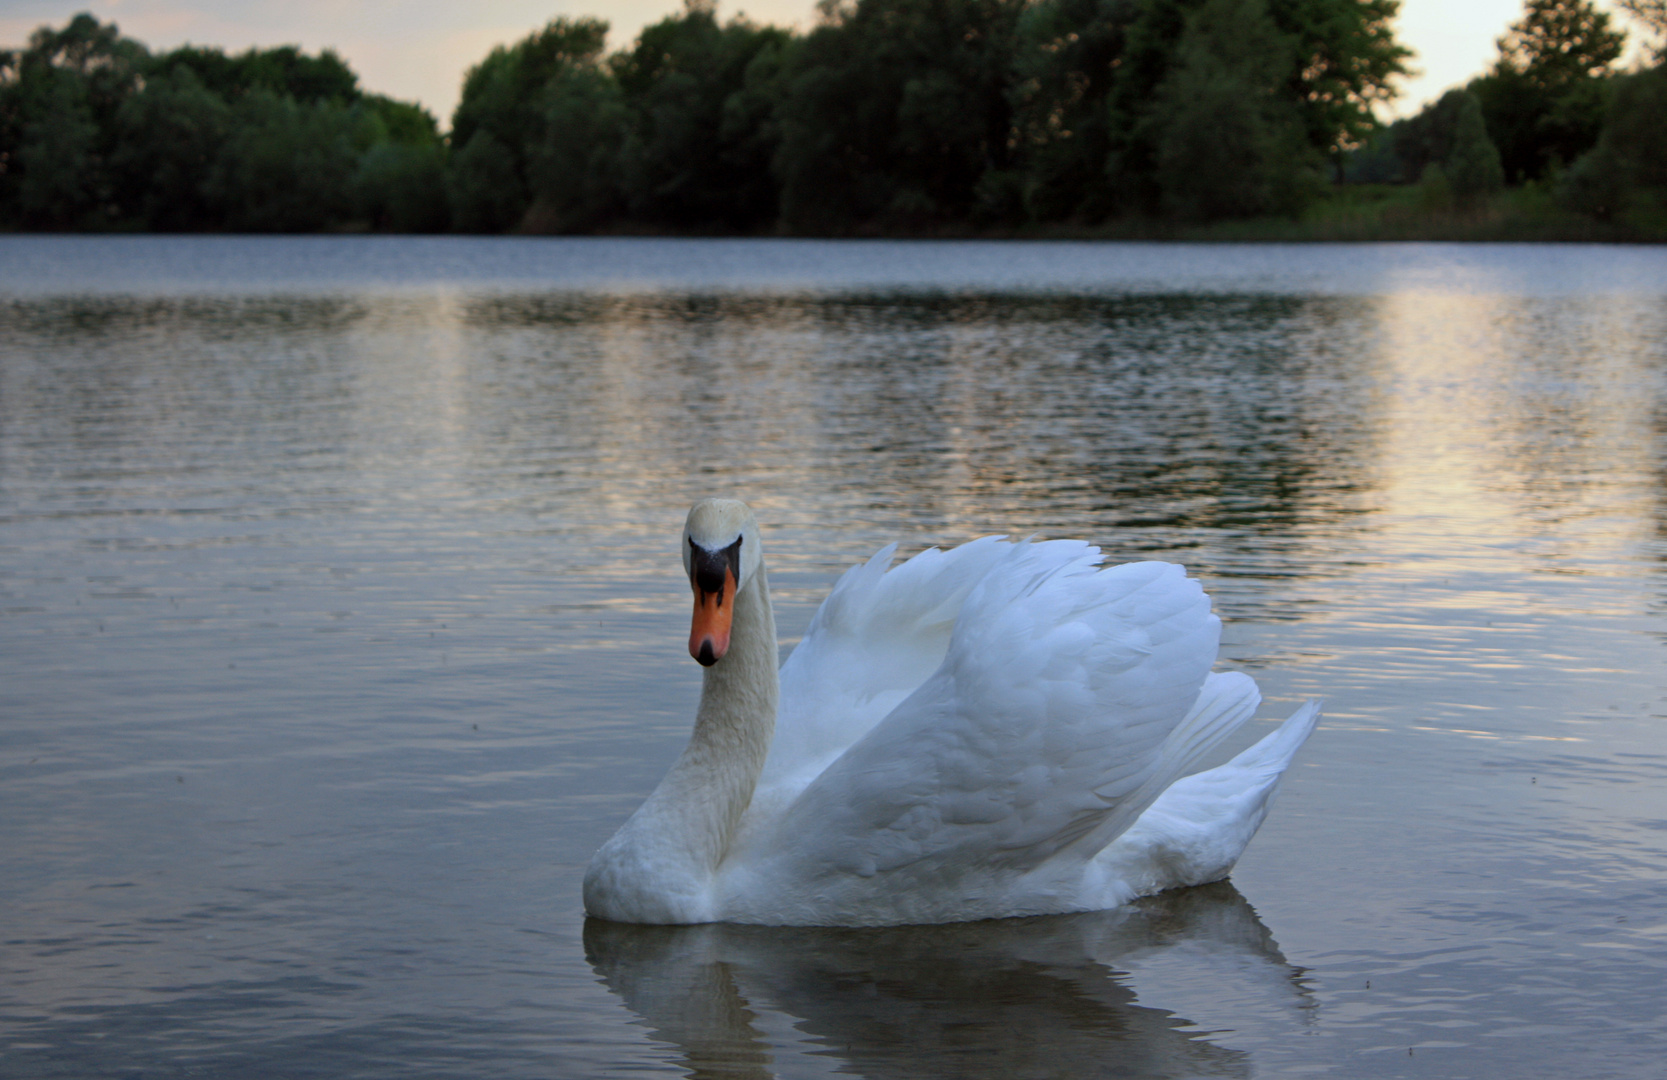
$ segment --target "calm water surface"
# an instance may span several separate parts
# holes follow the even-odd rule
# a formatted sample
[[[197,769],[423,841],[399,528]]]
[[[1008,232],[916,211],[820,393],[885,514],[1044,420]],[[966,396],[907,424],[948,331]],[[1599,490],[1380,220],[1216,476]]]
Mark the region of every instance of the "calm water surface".
[[[1036,244],[0,237],[0,1073],[8,1077],[174,1076],[489,1077],[1659,1077],[1667,1039],[1667,252],[1653,248]],[[1227,624],[1222,665],[1252,671],[1269,701],[1236,750],[1306,696],[1325,696],[1328,713],[1231,882],[1095,915],[876,931],[587,926],[577,892],[584,864],[680,750],[698,689],[676,543],[688,502],[715,493],[748,497],[761,517],[788,645],[840,570],[895,538],[909,551],[995,532],[1090,537],[1113,558],[1173,558],[1204,580]]]

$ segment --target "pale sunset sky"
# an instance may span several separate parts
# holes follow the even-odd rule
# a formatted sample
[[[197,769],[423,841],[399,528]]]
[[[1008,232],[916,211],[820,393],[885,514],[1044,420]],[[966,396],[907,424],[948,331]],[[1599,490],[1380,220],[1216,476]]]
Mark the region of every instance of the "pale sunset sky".
[[[17,47],[39,24],[63,25],[75,12],[87,10],[158,51],[189,43],[220,46],[232,51],[294,43],[312,52],[331,46],[359,73],[363,88],[424,104],[448,127],[464,72],[496,45],[517,40],[555,16],[596,16],[611,23],[610,50],[630,43],[642,27],[682,8],[678,0],[399,0],[0,0],[0,46]],[[1522,12],[1522,0],[1402,0],[1398,31],[1401,40],[1416,51],[1416,76],[1406,81],[1394,114],[1405,115],[1487,67],[1495,55],[1495,41]],[[754,22],[809,28],[815,19],[815,0],[719,0],[720,19],[742,12]],[[1598,0],[1599,7],[1614,9],[1609,0]]]

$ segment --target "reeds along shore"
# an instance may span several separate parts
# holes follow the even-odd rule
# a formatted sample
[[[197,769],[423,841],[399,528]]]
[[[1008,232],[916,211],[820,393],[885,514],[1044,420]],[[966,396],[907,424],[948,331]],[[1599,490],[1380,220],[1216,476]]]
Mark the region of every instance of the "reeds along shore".
[[[1384,127],[1376,118],[1412,57],[1392,33],[1399,0],[853,0],[823,5],[821,23],[805,34],[719,16],[710,0],[692,0],[611,55],[602,20],[562,18],[486,56],[468,72],[448,132],[422,107],[365,91],[340,56],[286,47],[233,54],[192,45],[157,54],[88,14],[36,32],[23,49],[0,53],[0,229],[300,232],[319,231],[867,236],[1001,236],[1235,240],[1667,240],[1667,67],[1618,70],[1626,35],[1588,0],[1528,0],[1490,70],[1411,117]],[[1646,30],[1667,31],[1667,0],[1624,0]]]

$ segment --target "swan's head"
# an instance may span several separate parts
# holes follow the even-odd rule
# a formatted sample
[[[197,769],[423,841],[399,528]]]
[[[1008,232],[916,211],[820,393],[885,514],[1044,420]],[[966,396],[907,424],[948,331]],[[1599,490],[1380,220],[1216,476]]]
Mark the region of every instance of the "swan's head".
[[[682,556],[694,593],[695,605],[689,645],[690,654],[705,667],[716,663],[728,651],[735,597],[755,578],[763,561],[757,521],[748,507],[738,500],[706,499],[695,504],[688,515],[683,535]]]

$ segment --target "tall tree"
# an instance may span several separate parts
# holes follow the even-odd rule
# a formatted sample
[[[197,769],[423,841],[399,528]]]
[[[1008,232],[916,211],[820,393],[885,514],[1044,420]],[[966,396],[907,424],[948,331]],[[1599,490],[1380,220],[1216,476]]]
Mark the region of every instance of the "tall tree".
[[[121,36],[117,27],[80,13],[60,31],[47,26],[34,31],[23,51],[0,53],[0,216],[33,228],[97,227],[112,224],[118,213],[109,165],[115,118],[122,105],[137,89],[149,55],[143,45]]]
[[[1158,88],[1152,119],[1159,131],[1156,176],[1165,212],[1185,221],[1298,211],[1314,187],[1309,159],[1316,157],[1306,140],[1298,105],[1281,92],[1291,60],[1292,41],[1275,29],[1264,0],[1208,0],[1189,17],[1168,75]]]
[[[448,229],[450,217],[445,182],[446,154],[434,117],[419,106],[378,95],[363,95],[355,107],[366,125],[369,145],[359,157],[351,182],[356,217],[375,229],[394,232],[439,232]]]
[[[1395,121],[1389,128],[1387,134],[1395,156],[1399,163],[1398,175],[1394,179],[1407,182],[1419,180],[1430,165],[1444,166],[1453,151],[1459,118],[1469,92],[1455,89],[1447,92],[1413,116]]]
[[[1667,205],[1667,62],[1620,78],[1597,146],[1578,161],[1562,178],[1557,191],[1559,201],[1569,208],[1603,219],[1622,214],[1646,197],[1658,207]]]
[[[1475,95],[1465,91],[1453,91],[1460,95],[1450,146],[1444,162],[1444,174],[1455,201],[1461,209],[1476,209],[1503,186],[1503,171],[1498,151],[1487,135],[1480,102]]]
[[[1360,144],[1377,126],[1374,110],[1395,96],[1394,80],[1407,74],[1412,51],[1396,39],[1393,26],[1401,0],[1269,0],[1268,9],[1278,30],[1294,39],[1295,61],[1287,77],[1287,89],[1300,108],[1310,145],[1339,161],[1346,150]]]
[[[1499,65],[1520,73],[1537,85],[1553,89],[1606,75],[1624,50],[1625,32],[1610,29],[1611,15],[1598,10],[1589,0],[1527,0],[1524,16],[1497,42],[1500,53]]]
[[[361,156],[374,141],[374,129],[363,116],[330,101],[305,102],[259,88],[242,97],[233,108],[231,131],[206,184],[210,197],[223,208],[225,227],[239,232],[318,232],[352,218],[354,207],[351,181]]]
[[[1480,100],[1491,139],[1498,148],[1509,180],[1539,179],[1555,168],[1570,163],[1595,145],[1601,131],[1609,87],[1605,79],[1624,50],[1625,32],[1612,29],[1610,16],[1586,0],[1527,0],[1524,15],[1498,42],[1499,56],[1491,72],[1468,86]]]
[[[844,232],[861,229],[919,229],[968,220],[978,204],[981,177],[1008,169],[1013,144],[1014,43],[1025,0],[858,0],[850,5],[824,4],[823,23],[798,43],[783,65],[783,100],[777,114],[781,141],[773,165],[781,184],[782,220],[795,231]]]
[[[615,56],[610,64],[630,113],[630,130],[619,164],[628,210],[638,220],[677,227],[751,229],[773,224],[777,208],[770,163],[775,147],[773,122],[773,79],[790,36],[786,31],[758,27],[738,17],[720,26],[712,0],[686,0],[683,12],[645,28],[632,48]]]
[[[1268,0],[1267,11],[1276,30],[1291,42],[1281,96],[1296,105],[1309,146],[1340,161],[1344,151],[1360,142],[1376,125],[1373,108],[1393,95],[1393,80],[1404,73],[1410,52],[1395,39],[1392,24],[1400,0]],[[1125,210],[1150,211],[1158,204],[1157,147],[1163,131],[1152,114],[1157,88],[1169,75],[1190,16],[1205,0],[1145,0],[1128,26],[1126,43],[1107,98],[1111,138],[1107,169]]]
[[[522,224],[527,231],[549,233],[586,232],[623,215],[626,198],[621,180],[621,152],[630,131],[630,118],[617,81],[605,68],[579,64],[559,72],[546,87],[542,102],[542,120],[539,138],[526,149],[527,189],[532,200]]]
[[[326,49],[316,56],[308,55],[292,44],[263,50],[252,48],[240,54],[228,54],[218,48],[187,45],[157,56],[154,66],[161,70],[190,69],[205,88],[230,102],[252,91],[263,90],[280,97],[289,97],[306,104],[330,101],[348,104],[360,98],[357,74],[332,50]]]
[[[203,85],[193,67],[183,66],[153,72],[142,91],[123,103],[116,122],[116,146],[112,162],[124,208],[150,229],[165,231],[211,230],[220,224],[224,212],[207,182],[231,132],[232,110],[223,98]]]
[[[1016,153],[1023,178],[1021,195],[1025,216],[1033,220],[1101,220],[1119,207],[1106,173],[1111,147],[1112,116],[1106,101],[1129,46],[1128,31],[1138,9],[1126,0],[1041,0],[1027,8],[1020,21],[1015,94]]]
[[[496,48],[466,74],[461,99],[453,115],[451,141],[455,157],[448,184],[454,223],[463,230],[499,232],[520,225],[535,197],[534,161],[550,137],[549,122],[551,96],[562,92],[564,78],[597,70],[607,34],[607,23],[592,18],[574,19],[558,18],[514,45]]]

